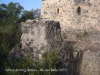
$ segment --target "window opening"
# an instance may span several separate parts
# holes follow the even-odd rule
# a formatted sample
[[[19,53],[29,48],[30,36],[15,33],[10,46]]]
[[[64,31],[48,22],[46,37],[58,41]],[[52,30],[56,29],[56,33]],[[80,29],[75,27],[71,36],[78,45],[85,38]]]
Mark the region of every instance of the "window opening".
[[[59,8],[57,8],[57,14],[59,14]]]
[[[79,7],[78,5],[77,12],[80,16],[81,13],[81,9],[80,6]]]

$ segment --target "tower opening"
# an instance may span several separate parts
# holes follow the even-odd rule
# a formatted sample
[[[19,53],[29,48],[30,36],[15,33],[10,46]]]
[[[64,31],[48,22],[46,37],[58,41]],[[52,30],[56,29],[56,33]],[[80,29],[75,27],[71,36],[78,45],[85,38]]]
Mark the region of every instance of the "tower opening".
[[[59,14],[59,8],[57,8],[57,14]]]
[[[81,12],[81,8],[82,7],[78,6],[77,11],[77,12],[80,16]]]

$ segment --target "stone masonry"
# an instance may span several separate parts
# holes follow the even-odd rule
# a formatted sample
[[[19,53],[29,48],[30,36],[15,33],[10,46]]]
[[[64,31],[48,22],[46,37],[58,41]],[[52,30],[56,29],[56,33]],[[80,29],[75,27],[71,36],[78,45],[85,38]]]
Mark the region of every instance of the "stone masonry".
[[[100,36],[100,8],[99,10],[100,6],[100,1],[98,0],[42,0],[41,16],[44,19],[58,21],[60,22],[61,28],[62,31],[66,31],[66,33],[68,37],[69,38],[73,38],[73,37],[75,38],[76,33],[80,33],[81,31],[81,33],[85,31],[89,33],[89,35],[90,35],[88,39],[94,41],[100,41],[99,36],[100,38],[99,34]],[[96,35],[96,39],[95,37]]]

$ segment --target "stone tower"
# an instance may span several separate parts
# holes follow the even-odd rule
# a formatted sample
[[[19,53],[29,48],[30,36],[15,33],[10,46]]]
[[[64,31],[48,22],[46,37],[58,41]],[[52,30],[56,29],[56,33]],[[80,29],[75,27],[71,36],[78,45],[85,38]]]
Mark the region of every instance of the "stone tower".
[[[66,31],[66,32],[70,33],[70,37],[71,37],[75,36],[76,32],[81,32],[85,31],[87,32],[91,35],[92,39],[96,37],[94,36],[97,36],[98,33],[100,36],[100,0],[42,0],[42,2],[41,15],[43,19],[47,19],[57,21],[59,21],[62,29],[62,31]],[[99,40],[99,36],[97,39]]]

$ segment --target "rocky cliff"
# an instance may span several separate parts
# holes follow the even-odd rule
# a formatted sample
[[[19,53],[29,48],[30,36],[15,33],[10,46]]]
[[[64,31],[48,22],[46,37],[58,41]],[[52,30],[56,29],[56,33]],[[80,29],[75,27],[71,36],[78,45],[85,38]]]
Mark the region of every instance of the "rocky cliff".
[[[34,60],[38,60],[36,61],[42,60],[42,56],[44,52],[51,50],[58,50],[59,52],[58,58],[59,62],[59,64],[57,66],[58,69],[64,69],[63,73],[62,71],[61,73],[59,70],[58,75],[64,74],[63,75],[67,73],[69,74],[73,73],[73,55],[72,48],[71,50],[68,46],[67,48],[67,43],[62,39],[61,34],[61,30],[59,22],[51,21],[43,21],[29,20],[25,21],[27,22],[23,22],[21,23],[22,27],[21,25],[22,34],[20,44],[17,44],[11,51],[9,55],[10,57],[14,58],[18,58],[27,56],[33,59]],[[65,69],[67,70],[69,71],[65,71]]]
[[[58,49],[60,46],[63,40],[62,39],[60,33],[61,31],[59,22],[49,21],[38,21],[38,22],[35,20],[28,20],[25,22],[23,22],[21,23],[22,27],[21,25],[22,34],[20,44],[20,48],[19,50],[13,49],[12,50],[10,54],[10,55],[14,57],[19,56],[17,57],[24,56],[29,56],[33,58],[34,59],[41,59],[41,56],[43,53],[44,52],[47,50],[51,50]]]
[[[11,51],[9,55],[12,58],[18,58],[28,56],[34,60],[38,60],[36,61],[42,60],[42,54],[47,51],[52,50],[58,50],[59,52],[58,56],[59,64],[57,65],[57,69],[62,69],[65,71],[58,71],[58,75],[99,75],[100,73],[100,53],[99,49],[100,49],[99,45],[100,45],[99,43],[95,43],[88,41],[77,41],[79,40],[74,41],[70,40],[70,41],[62,38],[61,33],[60,23],[59,22],[51,21],[46,21],[40,20],[42,21],[36,20],[27,20],[26,22],[22,22],[21,25],[22,34],[21,38],[20,43],[15,46]]]

